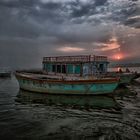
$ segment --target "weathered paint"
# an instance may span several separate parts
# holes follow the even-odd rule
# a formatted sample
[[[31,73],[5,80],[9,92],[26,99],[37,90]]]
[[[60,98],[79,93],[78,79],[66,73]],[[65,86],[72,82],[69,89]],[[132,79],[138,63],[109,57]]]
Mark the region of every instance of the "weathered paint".
[[[31,91],[44,93],[59,94],[85,94],[83,95],[89,94],[93,94],[91,95],[98,94],[105,94],[112,93],[118,85],[118,81],[116,80],[90,80],[84,81],[86,80],[78,81],[54,81],[43,79],[44,80],[37,78],[39,79],[34,79],[24,76],[20,76],[20,74],[17,74],[16,76],[19,82],[20,88],[26,90]]]

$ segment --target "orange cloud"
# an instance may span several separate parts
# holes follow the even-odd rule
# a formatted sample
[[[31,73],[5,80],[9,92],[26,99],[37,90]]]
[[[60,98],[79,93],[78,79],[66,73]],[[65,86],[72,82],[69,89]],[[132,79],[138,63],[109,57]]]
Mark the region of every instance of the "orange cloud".
[[[84,48],[72,47],[62,47],[57,49],[58,51],[67,52],[80,52],[86,50]]]
[[[107,51],[116,49],[120,49],[120,46],[116,38],[117,37],[112,37],[109,41],[109,43],[94,43],[94,45],[98,46],[99,47],[101,48],[95,48],[94,51]]]

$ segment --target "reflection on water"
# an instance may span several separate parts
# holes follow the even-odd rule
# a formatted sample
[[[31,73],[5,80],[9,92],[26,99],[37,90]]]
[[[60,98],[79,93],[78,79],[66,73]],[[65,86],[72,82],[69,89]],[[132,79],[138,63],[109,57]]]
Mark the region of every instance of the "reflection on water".
[[[16,96],[18,97],[16,101],[18,102],[25,103],[30,103],[28,102],[35,103],[42,103],[48,105],[53,105],[51,104],[62,106],[71,106],[75,108],[78,107],[78,108],[82,106],[82,107],[89,108],[119,108],[119,106],[112,95],[105,96],[101,95],[100,96],[94,95],[62,95],[52,94],[54,95],[48,94],[41,94],[37,93],[29,92],[22,90],[20,90],[18,95]]]
[[[18,139],[41,140],[64,140],[62,139],[71,140],[92,140],[90,139],[99,140],[140,140],[140,85],[135,83],[124,87],[120,88],[114,93],[116,102],[121,105],[121,110],[117,110],[113,108],[88,108],[90,109],[82,108],[75,108],[70,106],[58,105],[51,105],[47,104],[48,99],[47,95],[37,94],[21,91],[19,89],[17,82],[13,76],[12,79],[0,79],[0,137],[2,140],[9,139],[20,140]],[[103,99],[101,97],[96,99]],[[61,100],[65,100],[62,97]],[[111,98],[109,96],[109,101]],[[45,103],[40,103],[43,101]]]

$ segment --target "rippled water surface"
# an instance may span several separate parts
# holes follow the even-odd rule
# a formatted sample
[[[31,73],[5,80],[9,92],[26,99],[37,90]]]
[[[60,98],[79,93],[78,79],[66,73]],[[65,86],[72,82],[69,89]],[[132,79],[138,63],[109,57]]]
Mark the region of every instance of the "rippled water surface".
[[[109,109],[97,108],[86,108],[82,107],[76,108],[72,106],[54,105],[49,105],[44,103],[38,102],[34,102],[33,98],[36,96],[39,96],[44,99],[46,98],[46,95],[39,95],[35,93],[30,93],[23,91],[19,91],[18,83],[13,75],[11,79],[0,79],[0,139],[4,140],[7,139],[11,139],[42,140],[49,140],[53,139],[55,140],[59,139],[72,140],[130,140],[140,140],[140,83],[134,82],[125,88],[123,87],[119,89],[114,93],[116,102],[120,105],[121,109],[107,108]]]

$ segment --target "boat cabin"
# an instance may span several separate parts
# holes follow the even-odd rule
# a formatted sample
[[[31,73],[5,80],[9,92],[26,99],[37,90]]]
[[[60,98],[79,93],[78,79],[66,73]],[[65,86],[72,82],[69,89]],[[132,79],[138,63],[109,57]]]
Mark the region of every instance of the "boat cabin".
[[[88,55],[79,55],[77,56],[66,56],[48,57],[43,57],[43,71],[49,74],[63,74],[70,75],[70,74],[82,76],[98,74],[102,73],[106,73],[107,71],[107,69],[108,61],[106,56],[102,56]]]

